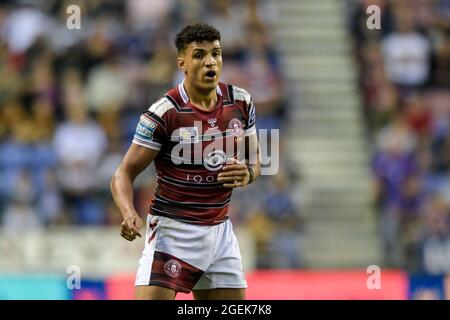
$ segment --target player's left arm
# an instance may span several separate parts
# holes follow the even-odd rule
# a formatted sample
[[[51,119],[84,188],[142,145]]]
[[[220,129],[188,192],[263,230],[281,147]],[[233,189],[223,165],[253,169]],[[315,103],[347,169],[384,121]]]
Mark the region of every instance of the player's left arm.
[[[222,168],[222,172],[218,176],[218,181],[224,183],[223,186],[227,188],[243,187],[253,182],[260,175],[261,169],[261,164],[259,145],[257,134],[255,133],[245,137],[246,163],[241,163],[237,160],[234,160],[234,163],[226,165]]]

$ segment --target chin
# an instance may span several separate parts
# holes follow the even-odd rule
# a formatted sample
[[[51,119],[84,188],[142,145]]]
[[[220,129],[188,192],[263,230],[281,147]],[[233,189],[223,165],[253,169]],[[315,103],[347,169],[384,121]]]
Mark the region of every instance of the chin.
[[[217,79],[217,81],[205,83],[205,82],[200,83],[200,85],[198,87],[202,90],[207,91],[211,91],[215,90],[217,86],[219,81]]]

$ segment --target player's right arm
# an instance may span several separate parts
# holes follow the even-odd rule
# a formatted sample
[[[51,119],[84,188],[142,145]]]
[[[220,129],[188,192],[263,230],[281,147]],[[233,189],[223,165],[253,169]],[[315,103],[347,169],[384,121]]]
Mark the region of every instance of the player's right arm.
[[[133,142],[127,152],[112,179],[110,186],[113,199],[123,218],[121,229],[121,236],[130,241],[141,235],[139,231],[143,223],[133,204],[133,183],[136,178],[157,156],[166,137],[166,121],[162,118],[165,112],[170,109],[171,105],[167,99],[163,98],[158,101],[149,108],[146,112],[141,115],[133,138]]]
[[[112,178],[110,185],[110,187],[113,199],[123,218],[123,221],[121,225],[121,236],[129,241],[133,241],[137,236],[141,237],[139,230],[143,224],[143,222],[136,210],[133,203],[133,183],[137,176],[155,159],[159,152],[160,151],[137,145],[139,144],[132,143],[118,168]]]

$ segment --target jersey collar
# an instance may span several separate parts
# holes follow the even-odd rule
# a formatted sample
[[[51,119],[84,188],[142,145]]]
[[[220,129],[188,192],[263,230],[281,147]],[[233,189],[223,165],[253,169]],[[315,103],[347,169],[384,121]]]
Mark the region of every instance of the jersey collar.
[[[178,90],[182,99],[184,104],[187,104],[189,101],[189,97],[184,87],[184,80],[185,82],[184,78],[183,80],[178,86]],[[221,96],[222,96],[222,92],[219,85],[217,85],[216,90],[217,94]]]

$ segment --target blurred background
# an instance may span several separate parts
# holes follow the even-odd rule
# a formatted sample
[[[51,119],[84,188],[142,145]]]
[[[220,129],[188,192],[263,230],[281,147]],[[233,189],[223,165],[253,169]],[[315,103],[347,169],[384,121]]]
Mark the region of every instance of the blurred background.
[[[253,95],[257,110],[257,129],[280,129],[280,169],[277,175],[263,177],[246,189],[234,191],[230,213],[240,244],[249,287],[248,299],[442,299],[450,296],[450,224],[450,0],[246,0],[104,0],[82,1],[11,0],[0,3],[0,299],[132,299],[135,272],[144,241],[127,242],[119,236],[120,214],[113,205],[109,190],[109,181],[130,143],[140,115],[169,88],[181,82],[182,76],[176,69],[175,35],[186,23],[207,22],[221,30],[224,61],[223,80],[245,88]],[[137,180],[135,206],[144,218],[155,187],[155,172],[151,166]],[[81,11],[81,29],[70,29],[66,26],[69,5],[78,5]],[[370,30],[367,26],[367,6],[376,5],[381,9],[380,29]],[[366,286],[371,264],[381,267],[381,288],[372,290]],[[71,289],[75,269],[81,272],[81,289]]]

